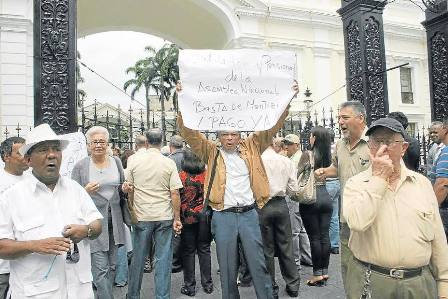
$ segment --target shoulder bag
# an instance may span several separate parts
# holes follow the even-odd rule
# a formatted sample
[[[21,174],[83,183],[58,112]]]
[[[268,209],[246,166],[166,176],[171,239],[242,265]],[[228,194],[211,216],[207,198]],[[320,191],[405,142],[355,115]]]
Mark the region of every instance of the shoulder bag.
[[[309,157],[309,161],[302,172],[298,175],[298,190],[296,193],[296,198],[299,203],[307,205],[314,204],[316,201],[316,188],[314,172],[314,159],[312,151],[306,151]]]

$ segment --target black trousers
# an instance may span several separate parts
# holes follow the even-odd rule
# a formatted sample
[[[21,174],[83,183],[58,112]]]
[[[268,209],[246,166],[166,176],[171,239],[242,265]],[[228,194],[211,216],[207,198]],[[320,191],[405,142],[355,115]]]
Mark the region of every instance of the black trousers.
[[[264,247],[264,253],[266,261],[266,265],[274,287],[276,286],[275,277],[275,268],[274,257],[277,252],[281,272],[288,289],[294,291],[298,291],[300,284],[300,275],[296,266],[293,254],[292,241],[292,233],[290,220],[288,206],[284,198],[272,198],[259,212],[260,225]]]
[[[210,248],[211,238],[210,221],[203,219],[196,223],[192,224],[184,224],[183,227],[181,237],[184,284],[189,290],[194,291],[196,283],[195,276],[195,255],[197,251],[199,261],[202,287],[209,287],[212,285],[211,270],[211,257]]]
[[[333,208],[330,196],[325,186],[317,186],[316,189],[317,199],[316,203],[309,205],[300,204],[300,211],[305,228],[309,237],[311,248],[311,252],[313,264],[313,274],[317,276],[328,274],[328,268],[330,256],[330,246],[329,229]]]

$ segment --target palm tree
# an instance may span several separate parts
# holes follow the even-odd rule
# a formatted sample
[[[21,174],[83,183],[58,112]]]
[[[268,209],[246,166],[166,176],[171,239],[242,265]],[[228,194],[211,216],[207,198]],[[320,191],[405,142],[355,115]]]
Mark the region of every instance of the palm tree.
[[[156,53],[155,57],[156,67],[157,65],[159,70],[158,74],[158,78],[154,78],[159,81],[159,85],[158,92],[160,92],[161,114],[162,130],[165,142],[166,123],[165,104],[165,100],[168,101],[170,97],[171,91],[175,88],[176,83],[179,79],[179,69],[177,63],[178,62],[179,48],[174,44],[166,44]],[[176,106],[173,99],[173,106]]]
[[[174,44],[166,44],[157,51],[151,47],[146,47],[145,50],[151,55],[136,62],[135,66],[131,67],[126,70],[127,73],[134,73],[134,78],[127,81],[124,85],[125,90],[132,85],[134,86],[131,92],[132,97],[135,93],[142,88],[145,88],[147,107],[147,122],[149,127],[149,105],[150,101],[149,96],[151,88],[159,98],[161,105],[161,115],[163,138],[165,144],[166,121],[165,106],[165,100],[169,100],[171,92],[175,86],[177,81],[179,78],[179,72],[177,63],[179,51],[179,48]]]
[[[136,92],[143,88],[145,89],[146,111],[146,120],[147,126],[149,129],[150,121],[150,88],[155,89],[159,87],[152,82],[153,73],[152,58],[148,57],[138,60],[133,67],[126,68],[126,74],[134,73],[134,78],[129,80],[124,83],[124,90],[126,90],[131,86],[133,86],[131,93],[131,97],[134,98]],[[150,53],[150,54],[155,55],[157,51],[153,48],[148,46],[144,49]]]

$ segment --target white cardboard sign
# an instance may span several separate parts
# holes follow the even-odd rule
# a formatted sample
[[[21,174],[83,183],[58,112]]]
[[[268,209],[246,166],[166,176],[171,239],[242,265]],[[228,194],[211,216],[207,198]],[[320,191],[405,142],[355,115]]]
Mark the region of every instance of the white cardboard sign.
[[[293,52],[244,49],[238,50],[182,50],[179,55],[179,71],[182,84],[182,90],[179,94],[179,106],[185,126],[192,129],[217,131],[221,130],[244,131],[255,131],[271,129],[276,123],[289,103],[294,93],[292,89],[293,81],[296,76],[296,57]]]
[[[85,135],[81,132],[77,132],[75,133],[71,133],[60,136],[64,139],[69,140],[68,146],[63,150],[62,154],[62,158],[60,171],[60,175],[70,178],[74,165],[79,161],[84,158],[88,156],[86,141]]]

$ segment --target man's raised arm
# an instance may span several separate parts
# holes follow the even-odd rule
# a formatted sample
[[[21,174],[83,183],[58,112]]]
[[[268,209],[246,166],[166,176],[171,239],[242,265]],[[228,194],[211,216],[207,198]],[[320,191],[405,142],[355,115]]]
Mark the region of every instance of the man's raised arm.
[[[196,130],[185,127],[183,121],[181,113],[179,111],[177,118],[177,127],[181,136],[182,136],[191,147],[192,151],[205,163],[207,164],[209,155],[211,151],[214,146],[203,134]]]

